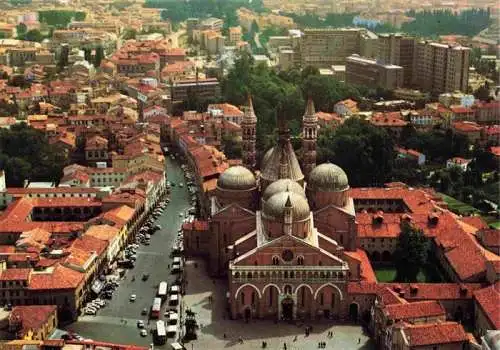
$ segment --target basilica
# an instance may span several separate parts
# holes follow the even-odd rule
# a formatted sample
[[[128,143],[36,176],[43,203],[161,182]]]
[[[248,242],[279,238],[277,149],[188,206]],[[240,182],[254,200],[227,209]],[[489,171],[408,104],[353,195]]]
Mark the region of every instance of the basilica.
[[[266,152],[261,163],[260,170],[256,170],[256,133],[257,120],[250,97],[242,122],[243,140],[243,165],[229,167],[219,177],[214,195],[210,199],[210,211],[206,242],[199,249],[205,250],[209,263],[209,269],[212,276],[228,276],[228,303],[232,318],[306,319],[322,317],[329,318],[344,318],[348,315],[347,282],[360,280],[363,251],[356,250],[356,237],[357,233],[353,200],[349,195],[349,185],[347,176],[341,168],[331,163],[316,165],[317,118],[312,100],[308,101],[303,120],[301,165],[291,145],[289,130],[282,118],[278,118],[279,134],[277,145]]]

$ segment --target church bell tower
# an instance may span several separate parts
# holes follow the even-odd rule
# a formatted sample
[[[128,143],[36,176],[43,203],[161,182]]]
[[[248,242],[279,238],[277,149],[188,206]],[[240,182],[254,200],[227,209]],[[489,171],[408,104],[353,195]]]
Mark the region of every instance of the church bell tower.
[[[254,170],[256,165],[256,134],[257,118],[254,111],[252,100],[250,94],[248,97],[248,104],[245,111],[242,121],[242,130],[243,134],[242,139],[242,162],[245,167],[251,170]]]
[[[302,144],[302,166],[304,175],[307,180],[310,173],[316,165],[316,161],[317,153],[316,149],[317,137],[317,118],[312,98],[309,98],[307,104],[304,116],[303,117]]]

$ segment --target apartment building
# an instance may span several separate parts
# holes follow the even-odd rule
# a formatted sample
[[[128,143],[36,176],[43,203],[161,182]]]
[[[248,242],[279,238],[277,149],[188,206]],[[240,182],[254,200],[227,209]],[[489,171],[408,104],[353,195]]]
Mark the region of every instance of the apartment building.
[[[413,70],[413,61],[416,42],[414,38],[398,34],[379,34],[377,43],[376,56],[379,61],[383,63],[397,65],[403,67],[403,86],[408,87],[411,85]]]
[[[242,36],[242,30],[240,26],[236,26],[238,27],[230,27],[229,30],[229,44],[230,42],[233,46],[234,45],[240,41]]]
[[[187,100],[189,94],[195,95],[201,99],[212,99],[218,97],[220,94],[220,86],[219,81],[215,78],[208,78],[202,79],[181,80],[174,82],[171,86],[171,91],[172,101],[183,101]]]
[[[355,54],[348,57],[346,61],[346,82],[357,85],[361,85],[373,88],[379,87],[385,89],[392,90],[402,86],[403,82],[403,68],[397,65],[380,63],[376,60],[366,58]]]
[[[462,46],[453,46],[437,43],[432,43],[425,41],[416,43],[415,50],[412,83],[414,86],[424,91],[428,91],[436,95],[447,92],[460,91],[467,91],[468,85],[468,77],[470,49]]]
[[[345,64],[346,58],[354,54],[359,54],[365,57],[374,57],[376,49],[377,36],[363,28],[336,28],[334,29],[306,29],[301,37],[299,50],[295,52],[300,55],[300,64],[304,67],[309,65],[320,68],[329,68],[333,65]]]

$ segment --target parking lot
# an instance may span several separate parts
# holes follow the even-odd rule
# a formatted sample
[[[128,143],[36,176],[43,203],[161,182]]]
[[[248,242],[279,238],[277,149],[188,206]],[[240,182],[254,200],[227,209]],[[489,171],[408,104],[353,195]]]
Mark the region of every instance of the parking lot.
[[[168,158],[167,163],[168,180],[176,184],[171,190],[170,202],[162,214],[155,223],[161,225],[161,229],[151,236],[150,245],[141,245],[137,250],[137,260],[134,268],[126,271],[124,278],[119,281],[120,285],[113,294],[112,299],[107,301],[107,305],[98,311],[96,316],[81,316],[76,323],[68,325],[66,329],[77,333],[86,338],[97,340],[115,342],[125,344],[148,345],[152,343],[151,335],[143,337],[139,334],[140,330],[137,326],[137,320],[143,320],[148,331],[155,328],[155,319],[148,324],[148,316],[142,315],[142,309],[150,310],[160,282],[165,280],[170,284],[175,281],[177,275],[172,275],[168,267],[172,264],[173,260],[170,254],[173,245],[184,217],[180,217],[178,213],[184,213],[191,205],[189,201],[190,196],[185,185],[181,187],[177,184],[185,182],[182,171],[178,165]],[[135,294],[137,299],[133,302],[129,301],[131,294]],[[149,278],[145,281],[141,278],[145,274],[149,274]],[[160,316],[163,318],[163,308]]]

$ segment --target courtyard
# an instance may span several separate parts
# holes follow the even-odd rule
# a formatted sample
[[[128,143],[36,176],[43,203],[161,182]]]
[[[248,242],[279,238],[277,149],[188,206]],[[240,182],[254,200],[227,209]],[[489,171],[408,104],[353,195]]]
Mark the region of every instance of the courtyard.
[[[186,275],[188,282],[185,296],[183,300],[184,308],[189,308],[196,313],[196,318],[200,327],[197,332],[198,339],[185,344],[186,349],[221,349],[225,348],[242,349],[260,349],[264,340],[267,344],[267,349],[283,349],[286,342],[286,349],[317,349],[319,342],[326,342],[326,349],[376,349],[370,339],[363,331],[362,327],[357,325],[336,324],[325,321],[307,323],[313,328],[309,336],[305,337],[305,326],[294,323],[278,322],[267,320],[251,320],[247,323],[243,320],[231,320],[227,318],[225,295],[227,288],[227,279],[214,280],[207,276],[204,260],[186,260]],[[328,332],[333,332],[333,337],[328,337]],[[243,343],[239,342],[241,337]]]

